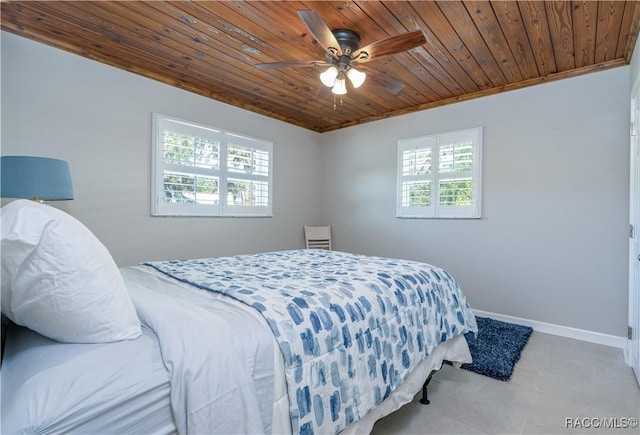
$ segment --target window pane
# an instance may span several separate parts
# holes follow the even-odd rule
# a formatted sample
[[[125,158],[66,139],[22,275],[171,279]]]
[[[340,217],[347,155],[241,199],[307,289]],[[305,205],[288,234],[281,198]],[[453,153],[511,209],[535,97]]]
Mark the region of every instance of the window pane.
[[[227,205],[234,205],[263,206],[268,206],[269,195],[268,186],[268,182],[263,182],[249,181],[234,179],[229,179],[227,183]]]
[[[220,147],[219,143],[210,139],[206,139],[198,137],[194,138],[195,144],[195,159],[194,166],[218,170],[220,165],[219,158],[219,151]]]
[[[241,173],[248,173],[258,175],[268,176],[269,162],[269,153],[265,151],[259,150],[244,146],[229,144],[228,146],[227,167],[230,172]]]
[[[194,156],[193,137],[165,130],[164,135],[164,161],[168,164],[179,164],[191,166],[193,165]]]
[[[254,174],[258,175],[269,176],[269,152],[260,150],[255,150],[254,148],[253,155],[253,160]]]
[[[176,203],[205,204],[219,204],[219,194],[218,192],[219,182],[217,177],[208,177],[164,171],[164,180],[165,202]]]
[[[219,181],[217,177],[196,176],[196,182],[197,188],[195,196],[195,202],[198,204],[207,204],[212,205],[219,204]]]
[[[219,143],[213,140],[190,135],[183,134],[165,130],[164,135],[164,161],[168,164],[178,164],[186,166],[192,166],[217,170],[219,169]]]
[[[462,141],[460,142],[440,145],[439,167],[440,173],[447,172],[466,171],[472,169],[473,161],[473,143],[470,141]]]
[[[439,184],[439,205],[460,206],[467,206],[471,205],[472,193],[472,182],[469,178],[465,180],[442,180]]]
[[[432,159],[431,152],[432,149],[430,148],[412,149],[403,151],[402,175],[427,175],[431,173],[431,163]]]
[[[426,207],[431,205],[431,182],[403,182],[402,187],[402,207]]]

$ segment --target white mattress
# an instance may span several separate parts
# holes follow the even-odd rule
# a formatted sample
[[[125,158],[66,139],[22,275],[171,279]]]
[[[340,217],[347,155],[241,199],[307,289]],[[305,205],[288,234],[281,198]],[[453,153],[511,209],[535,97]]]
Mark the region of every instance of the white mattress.
[[[24,328],[15,327],[8,341],[1,373],[2,389],[2,433],[128,433],[173,433],[180,424],[180,418],[171,407],[170,380],[160,350],[163,341],[147,328],[143,328],[143,335],[136,340],[94,345],[57,343]],[[257,375],[261,379],[257,384],[258,409],[244,409],[236,411],[247,416],[262,414],[265,430],[277,434],[291,434],[288,401],[283,359],[277,343],[263,317],[255,310],[228,297],[199,290],[189,285],[171,279],[149,268],[136,266],[121,269],[134,302],[176,297],[176,305],[189,307],[190,303],[204,305],[216,318],[223,315],[248,337],[260,339],[259,354],[251,355],[254,373],[259,373],[267,368],[273,371],[273,376]],[[369,433],[376,421],[411,401],[431,371],[440,368],[443,360],[471,362],[465,337],[459,336],[437,347],[407,380],[371,413],[346,428],[345,433]],[[251,352],[249,345],[242,352]],[[263,367],[261,360],[270,360]]]
[[[144,434],[167,434],[176,432],[169,401],[169,383],[167,373],[161,359],[158,342],[154,333],[145,327],[139,339],[105,344],[76,344],[60,343],[44,337],[26,328],[12,325],[8,335],[1,372],[1,421],[3,434],[23,433]]]

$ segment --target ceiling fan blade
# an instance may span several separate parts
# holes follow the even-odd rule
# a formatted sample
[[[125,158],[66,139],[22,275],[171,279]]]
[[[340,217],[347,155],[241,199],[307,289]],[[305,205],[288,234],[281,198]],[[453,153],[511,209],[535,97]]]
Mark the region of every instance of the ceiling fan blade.
[[[262,70],[271,69],[281,68],[300,67],[308,67],[321,66],[325,65],[329,66],[331,65],[323,61],[316,61],[294,60],[286,61],[266,63],[255,64],[255,67]]]
[[[426,39],[422,31],[417,31],[406,33],[379,40],[359,49],[352,57],[354,62],[364,63],[385,56],[409,50],[425,43]],[[368,56],[364,56],[365,52]]]
[[[341,53],[341,48],[339,44],[331,30],[318,14],[312,10],[298,10],[298,14],[313,36],[327,53]]]
[[[318,89],[316,95],[316,99],[318,100],[322,100],[328,97],[331,93],[331,88],[327,87],[328,86],[321,85]]]

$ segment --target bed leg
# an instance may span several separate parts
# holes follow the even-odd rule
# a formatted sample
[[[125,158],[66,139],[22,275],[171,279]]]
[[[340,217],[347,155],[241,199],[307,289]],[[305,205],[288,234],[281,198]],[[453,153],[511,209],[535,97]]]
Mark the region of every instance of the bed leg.
[[[428,385],[430,382],[434,373],[436,373],[436,370],[432,370],[422,387],[422,397],[419,402],[425,405],[427,405],[431,402],[428,400],[428,394],[427,389]]]

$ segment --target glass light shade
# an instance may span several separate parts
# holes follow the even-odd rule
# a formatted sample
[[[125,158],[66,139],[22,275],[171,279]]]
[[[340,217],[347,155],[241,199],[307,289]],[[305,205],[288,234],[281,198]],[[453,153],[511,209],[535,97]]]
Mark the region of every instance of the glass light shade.
[[[49,201],[56,200],[73,200],[73,190],[69,166],[66,161],[50,158],[27,156],[2,156],[0,160],[0,196],[6,198],[16,198],[45,200]]]
[[[320,79],[323,84],[328,87],[333,87],[335,83],[336,78],[338,74],[338,69],[334,66],[330,66],[327,70],[320,74]]]
[[[357,88],[361,86],[364,82],[366,78],[366,73],[363,72],[353,68],[352,68],[347,72],[347,76],[350,80],[354,88]]]
[[[332,92],[337,95],[343,95],[347,93],[346,85],[345,80],[344,78],[339,78],[337,79],[336,79],[335,83],[332,89]]]

